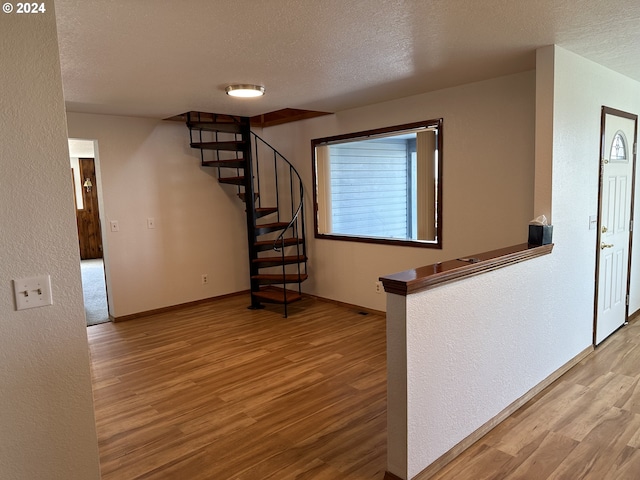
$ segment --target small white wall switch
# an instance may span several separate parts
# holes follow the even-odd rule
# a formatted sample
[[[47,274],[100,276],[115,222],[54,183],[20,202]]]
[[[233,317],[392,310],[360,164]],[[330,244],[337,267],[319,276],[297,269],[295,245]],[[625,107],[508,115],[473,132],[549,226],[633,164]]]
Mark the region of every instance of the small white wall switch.
[[[111,232],[119,232],[119,226],[118,221],[112,220],[114,221],[110,221],[110,228]]]
[[[16,310],[21,310],[49,305],[53,305],[50,275],[43,275],[41,276],[18,279],[13,279],[14,287],[14,293],[16,304]]]
[[[148,229],[154,229],[155,227],[155,220],[153,217],[149,217],[148,219],[147,217],[147,225]]]
[[[589,230],[594,230],[597,228],[598,218],[597,220],[597,215],[590,215],[589,218]]]

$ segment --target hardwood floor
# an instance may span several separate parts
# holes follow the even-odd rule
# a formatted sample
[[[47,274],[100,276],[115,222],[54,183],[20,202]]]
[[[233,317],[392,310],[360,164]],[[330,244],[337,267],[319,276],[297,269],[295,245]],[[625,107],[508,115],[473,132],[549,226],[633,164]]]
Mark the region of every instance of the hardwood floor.
[[[385,320],[380,315],[365,315],[328,303],[307,299],[291,306],[291,318],[283,319],[277,309],[248,311],[246,297],[234,297],[213,303],[116,324],[101,324],[88,329],[103,480],[163,479],[272,480],[312,479],[382,480],[386,463],[386,403]],[[614,480],[640,479],[640,322],[636,321],[616,333],[588,357],[431,478],[435,480],[555,480],[562,479]]]
[[[475,444],[431,479],[434,480],[499,480],[553,480],[566,479],[613,480],[640,479],[640,324],[637,320],[617,332],[580,363]]]
[[[362,313],[308,298],[291,306],[288,320],[275,308],[256,311],[247,310],[248,298],[242,296],[121,323],[92,326],[88,330],[102,476],[103,480],[164,479],[262,480],[267,479],[343,479],[358,480],[383,479],[386,462],[386,372],[385,317]]]

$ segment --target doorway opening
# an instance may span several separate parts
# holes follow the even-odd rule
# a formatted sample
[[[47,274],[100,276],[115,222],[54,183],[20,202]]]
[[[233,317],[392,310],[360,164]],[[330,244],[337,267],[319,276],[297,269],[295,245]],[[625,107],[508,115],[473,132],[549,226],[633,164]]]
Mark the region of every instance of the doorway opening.
[[[99,197],[100,193],[98,178],[99,174],[96,159],[95,141],[91,140],[69,139],[70,164],[76,211],[84,303],[87,326],[103,323],[110,321],[105,268]]]

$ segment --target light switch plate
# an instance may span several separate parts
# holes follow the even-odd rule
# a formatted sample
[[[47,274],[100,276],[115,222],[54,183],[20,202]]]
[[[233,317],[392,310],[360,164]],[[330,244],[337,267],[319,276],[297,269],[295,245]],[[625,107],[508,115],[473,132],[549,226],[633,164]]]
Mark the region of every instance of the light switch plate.
[[[110,222],[110,231],[113,232],[119,232],[119,224],[117,220],[113,220],[111,221]]]
[[[16,304],[16,310],[21,310],[38,307],[52,305],[53,303],[52,299],[51,282],[49,274],[40,276],[18,279],[13,279],[14,287],[14,293]]]

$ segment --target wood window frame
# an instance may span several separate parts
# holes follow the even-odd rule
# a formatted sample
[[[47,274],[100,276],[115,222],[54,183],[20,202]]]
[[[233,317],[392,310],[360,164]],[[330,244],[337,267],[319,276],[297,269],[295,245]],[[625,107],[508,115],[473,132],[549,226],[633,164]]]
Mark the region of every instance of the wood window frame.
[[[443,199],[443,118],[429,120],[327,137],[311,139],[313,184],[314,232],[315,238],[321,239],[419,247],[423,248],[442,249],[443,241]],[[318,166],[318,161],[316,153],[318,146],[347,141],[387,135],[391,136],[395,131],[399,134],[404,131],[416,130],[422,128],[434,129],[437,133],[435,143],[437,154],[436,160],[435,187],[430,194],[434,196],[435,201],[430,213],[434,216],[434,227],[430,230],[434,233],[435,239],[430,241],[407,239],[387,238],[329,233],[321,231],[326,229],[331,207],[329,200],[331,192],[330,187],[325,180],[327,176],[326,167]],[[419,200],[424,201],[424,192]],[[426,229],[422,224],[419,229]],[[422,183],[430,181],[423,179]]]

